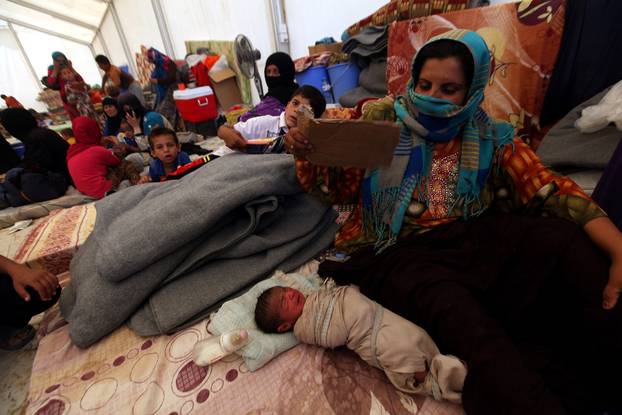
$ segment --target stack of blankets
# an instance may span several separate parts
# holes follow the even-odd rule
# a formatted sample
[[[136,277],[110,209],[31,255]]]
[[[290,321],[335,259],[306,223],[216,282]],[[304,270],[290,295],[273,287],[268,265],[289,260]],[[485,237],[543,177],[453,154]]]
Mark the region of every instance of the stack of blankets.
[[[345,94],[339,99],[341,105],[345,107],[354,107],[356,103],[362,99],[370,97],[384,97],[387,93],[386,71],[387,59],[388,31],[387,26],[368,26],[363,29],[357,34],[349,38],[344,44],[342,50],[350,55],[352,60],[358,64],[361,69],[359,77],[359,86]]]
[[[215,160],[193,173],[177,181],[147,184],[126,189],[96,203],[97,217],[93,232],[72,260],[70,285],[64,289],[61,298],[61,312],[68,323],[71,339],[78,347],[87,347],[125,323],[140,335],[148,336],[171,333],[205,318],[209,312],[226,300],[237,295],[278,268],[286,272],[303,264],[330,245],[337,229],[335,211],[304,192],[299,186],[296,178],[293,158],[287,154],[261,155],[231,154]]]

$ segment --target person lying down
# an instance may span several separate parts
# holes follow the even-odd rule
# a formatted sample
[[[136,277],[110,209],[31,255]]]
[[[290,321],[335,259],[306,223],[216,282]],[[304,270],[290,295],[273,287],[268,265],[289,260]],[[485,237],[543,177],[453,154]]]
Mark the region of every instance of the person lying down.
[[[384,308],[362,294],[353,286],[324,287],[306,297],[298,290],[288,287],[275,286],[265,291],[259,296],[255,310],[255,320],[259,329],[267,333],[283,333],[293,329],[294,336],[301,342],[330,348],[345,346],[356,353],[367,363],[384,371],[391,383],[402,392],[414,394],[425,393],[439,400],[443,399],[456,403],[461,403],[461,393],[466,375],[466,367],[458,358],[441,354],[435,343],[424,329]]]

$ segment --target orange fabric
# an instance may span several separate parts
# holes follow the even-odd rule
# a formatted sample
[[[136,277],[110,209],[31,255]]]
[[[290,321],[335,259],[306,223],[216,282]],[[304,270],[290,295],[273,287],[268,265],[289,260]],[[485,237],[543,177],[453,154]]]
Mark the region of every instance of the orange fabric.
[[[559,189],[556,193],[558,195],[571,195],[590,200],[589,196],[573,181],[567,177],[557,175],[543,165],[539,158],[529,146],[519,139],[514,139],[515,150],[508,146],[503,153],[502,166],[512,178],[515,184],[522,203],[528,203],[538,191],[551,182],[555,182]]]
[[[416,51],[432,37],[455,28],[474,30],[484,38],[492,54],[492,71],[482,107],[491,117],[507,121],[516,127],[518,135],[536,149],[543,135],[540,130],[539,117],[549,80],[555,64],[564,24],[565,0],[533,0],[465,10],[393,23],[389,31],[387,77],[389,94],[402,95],[411,74],[411,64]]]
[[[7,106],[7,108],[23,108],[23,106],[17,99],[12,96],[6,96],[4,99]]]

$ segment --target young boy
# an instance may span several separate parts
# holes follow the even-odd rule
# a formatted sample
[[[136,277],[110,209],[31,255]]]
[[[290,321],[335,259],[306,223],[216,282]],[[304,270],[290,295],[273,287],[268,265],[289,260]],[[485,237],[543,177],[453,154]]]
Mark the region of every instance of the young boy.
[[[352,286],[339,286],[320,289],[306,298],[301,292],[293,288],[273,287],[265,291],[259,296],[255,310],[255,318],[257,325],[262,331],[270,333],[282,333],[293,329],[295,337],[304,343],[333,348],[344,345],[355,352],[370,365],[382,369],[396,388],[407,393],[427,393],[437,399],[445,399],[459,404],[467,367],[456,357],[442,355],[426,331],[403,318],[382,307],[362,294]]]
[[[174,171],[180,166],[190,163],[190,159],[188,155],[182,151],[176,134],[173,130],[163,127],[157,127],[152,130],[148,138],[151,149],[151,155],[154,159],[151,163],[149,169],[149,180],[143,178],[142,182],[148,181],[155,182],[161,181],[170,173]]]
[[[295,127],[297,123],[297,111],[300,106],[306,106],[311,107],[316,118],[320,118],[326,107],[326,102],[321,92],[312,86],[306,85],[297,89],[293,94],[284,111],[278,116],[267,115],[252,118],[247,121],[236,123],[233,127],[226,125],[221,126],[218,130],[218,136],[225,141],[226,146],[232,149],[244,151],[249,141],[260,139],[271,138],[282,136],[287,132],[289,128]],[[271,146],[272,150],[269,152],[284,152],[282,139],[281,143]]]

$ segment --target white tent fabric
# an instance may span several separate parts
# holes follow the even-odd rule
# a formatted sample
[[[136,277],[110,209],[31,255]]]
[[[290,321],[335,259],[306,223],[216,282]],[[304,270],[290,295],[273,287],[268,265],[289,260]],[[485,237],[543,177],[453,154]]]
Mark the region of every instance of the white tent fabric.
[[[117,30],[111,13],[107,13],[103,21],[100,29],[102,37],[106,43],[109,53],[110,54],[105,54],[116,66],[125,65],[129,66],[129,61],[127,56],[125,55],[123,45],[119,34]]]
[[[15,25],[15,30],[39,78],[47,75],[47,67],[52,64],[52,59],[51,54],[55,51],[62,51],[71,61],[74,68],[84,79],[88,84],[97,84],[101,83],[101,76],[94,62],[93,55],[89,47],[84,45],[22,27]]]
[[[6,23],[0,21],[0,93],[10,96],[14,96],[18,98],[22,104],[28,108],[33,108],[38,111],[45,111],[45,105],[35,100],[39,90],[37,84],[28,67],[28,65],[21,54],[18,46]],[[3,68],[7,63],[11,64],[9,68]],[[4,106],[4,101],[0,99],[0,106]]]
[[[0,19],[11,21],[17,24],[21,23],[25,26],[34,26],[58,33],[71,38],[90,44],[107,7],[106,3],[94,0],[0,0]]]
[[[166,53],[153,9],[151,4],[151,0],[115,0],[115,6],[117,11],[126,36],[129,48],[132,53],[140,51],[140,46],[143,45],[156,48],[162,52]]]

